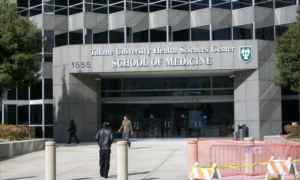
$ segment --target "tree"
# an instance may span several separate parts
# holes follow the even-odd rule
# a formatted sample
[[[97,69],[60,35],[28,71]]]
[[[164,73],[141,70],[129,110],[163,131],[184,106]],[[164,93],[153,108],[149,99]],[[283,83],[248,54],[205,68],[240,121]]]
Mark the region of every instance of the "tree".
[[[273,81],[275,85],[282,87],[289,87],[292,91],[296,92],[300,92],[300,7],[297,11],[298,15],[297,18],[297,22],[294,23],[290,25],[287,31],[281,36],[277,38],[277,42],[275,46],[275,53],[278,60],[276,67],[280,73],[280,75],[275,77],[274,77]]]
[[[30,21],[28,17],[22,17],[17,13],[17,4],[12,3],[8,0],[0,0],[0,90],[1,106],[4,97],[4,93],[9,89],[25,86],[30,86],[38,82],[40,76],[39,72],[41,68],[42,56],[43,55],[37,54],[41,52],[43,44],[42,41],[42,32],[34,23]]]

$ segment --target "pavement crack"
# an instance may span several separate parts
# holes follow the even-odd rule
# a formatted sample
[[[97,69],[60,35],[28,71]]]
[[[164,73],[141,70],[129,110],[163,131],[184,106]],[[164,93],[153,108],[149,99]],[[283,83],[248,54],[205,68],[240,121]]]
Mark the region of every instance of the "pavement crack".
[[[176,151],[186,145],[184,143],[183,145],[174,150],[164,161],[160,164],[152,171],[143,178],[141,179],[143,180],[149,176],[153,173],[161,166],[173,155]]]

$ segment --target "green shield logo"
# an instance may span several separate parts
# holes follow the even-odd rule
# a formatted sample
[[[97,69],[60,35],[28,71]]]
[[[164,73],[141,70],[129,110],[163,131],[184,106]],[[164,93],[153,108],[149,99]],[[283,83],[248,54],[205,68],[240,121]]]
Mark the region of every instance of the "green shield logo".
[[[252,46],[240,46],[239,52],[240,56],[240,59],[245,63],[247,63],[251,61],[252,59]]]

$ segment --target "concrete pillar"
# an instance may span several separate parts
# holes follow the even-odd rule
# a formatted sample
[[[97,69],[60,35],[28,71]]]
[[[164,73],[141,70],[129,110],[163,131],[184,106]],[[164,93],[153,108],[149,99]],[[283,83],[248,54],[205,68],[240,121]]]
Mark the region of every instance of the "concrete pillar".
[[[249,147],[246,146],[245,149],[245,164],[253,164],[254,162],[254,138],[252,137],[246,137],[245,139],[244,137],[244,142],[248,144],[246,145],[249,145]],[[245,169],[245,173],[254,173],[254,167],[246,167]],[[246,150],[247,148],[247,152]]]
[[[192,170],[192,166],[197,162],[198,162],[198,143],[197,145],[198,140],[188,140],[187,143],[188,143],[187,145],[188,161],[188,179],[190,175],[190,174]]]
[[[45,180],[56,180],[56,142],[54,141],[49,141],[45,142]]]
[[[117,180],[128,180],[128,154],[127,141],[118,141],[117,144],[117,169]]]

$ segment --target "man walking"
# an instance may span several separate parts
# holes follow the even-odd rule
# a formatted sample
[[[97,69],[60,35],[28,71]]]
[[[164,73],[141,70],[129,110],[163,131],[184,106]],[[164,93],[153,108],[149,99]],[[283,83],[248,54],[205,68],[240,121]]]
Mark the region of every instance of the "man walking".
[[[103,128],[99,130],[98,131],[95,138],[97,141],[100,148],[99,152],[99,156],[100,176],[106,178],[104,179],[108,178],[108,173],[110,166],[110,162],[111,146],[112,142],[113,144],[114,138],[112,131],[109,129],[108,128],[109,123],[105,122],[103,124]]]
[[[73,135],[76,140],[78,145],[79,143],[79,141],[75,134],[77,131],[77,129],[73,119],[71,119],[70,127],[67,132],[70,132],[69,140],[68,144],[72,143],[71,142],[72,137]]]
[[[124,129],[123,132],[123,140],[128,142],[128,145],[130,149],[131,144],[130,140],[129,142],[130,131],[132,136],[133,133],[131,121],[128,119],[127,115],[124,115],[124,121],[123,119],[122,124],[118,132],[119,132],[123,129]]]

